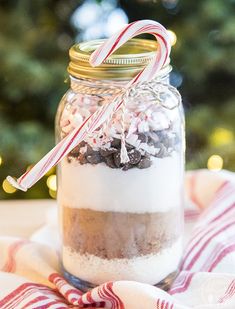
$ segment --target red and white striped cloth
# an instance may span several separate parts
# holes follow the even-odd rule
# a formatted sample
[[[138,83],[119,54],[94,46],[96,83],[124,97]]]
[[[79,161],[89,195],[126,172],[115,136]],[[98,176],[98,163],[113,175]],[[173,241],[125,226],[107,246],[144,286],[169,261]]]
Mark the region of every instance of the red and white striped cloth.
[[[19,309],[60,308],[95,308],[130,309],[230,309],[235,309],[235,182],[223,180],[220,176],[204,172],[188,174],[186,183],[188,191],[194,206],[185,210],[186,230],[193,225],[191,234],[187,236],[188,240],[186,245],[182,262],[180,266],[180,272],[168,293],[149,285],[130,281],[108,282],[84,294],[67,283],[60,274],[59,261],[57,251],[51,246],[35,241],[29,241],[8,237],[0,237],[0,309],[6,309],[15,308]]]

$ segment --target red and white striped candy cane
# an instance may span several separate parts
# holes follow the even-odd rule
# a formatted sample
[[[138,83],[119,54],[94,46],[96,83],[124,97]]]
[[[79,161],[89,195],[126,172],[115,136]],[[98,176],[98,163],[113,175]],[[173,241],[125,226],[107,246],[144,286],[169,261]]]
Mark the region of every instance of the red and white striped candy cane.
[[[12,177],[8,175],[7,179],[13,186],[21,190],[26,191],[45,175],[52,167],[56,165],[75,147],[88,136],[87,135],[93,132],[105,122],[111,119],[113,115],[123,104],[122,96],[117,96],[114,101],[101,107],[92,115],[87,118],[80,127],[76,128],[63,139],[32,168],[16,180]],[[171,47],[169,37],[167,31],[160,23],[150,20],[141,20],[128,24],[120,31],[107,40],[98,48],[93,52],[90,58],[90,62],[92,66],[98,66],[108,57],[127,41],[136,36],[145,33],[154,35],[158,42],[159,46],[158,50],[150,63],[127,84],[128,87],[136,83],[151,80],[164,65],[169,57]]]
[[[125,43],[130,39],[141,34],[146,33],[154,35],[157,40],[159,45],[159,49],[152,61],[127,84],[127,87],[137,82],[151,80],[156,74],[164,65],[166,61],[169,56],[171,48],[169,37],[167,31],[160,23],[150,20],[143,20],[129,23],[124,29],[117,33],[107,40],[99,47],[93,52],[90,58],[90,64],[93,66],[98,66],[114,52],[121,46]]]

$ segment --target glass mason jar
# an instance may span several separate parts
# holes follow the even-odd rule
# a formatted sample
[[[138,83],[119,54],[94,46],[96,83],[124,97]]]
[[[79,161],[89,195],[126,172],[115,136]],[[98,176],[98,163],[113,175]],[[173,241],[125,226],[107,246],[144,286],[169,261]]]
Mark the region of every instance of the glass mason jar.
[[[118,280],[133,280],[154,285],[159,284],[163,286],[170,283],[177,271],[182,252],[184,154],[184,117],[180,97],[176,89],[169,85],[169,73],[171,69],[169,63],[161,69],[155,79],[132,87],[125,93],[125,107],[115,113],[111,120],[104,126],[89,136],[68,154],[58,167],[58,202],[60,209],[60,222],[62,241],[61,258],[65,277],[77,287],[84,291],[107,281]],[[103,104],[109,104],[116,95],[123,92],[125,84],[149,63],[157,49],[157,42],[150,40],[132,39],[104,62],[101,66],[94,68],[89,65],[89,55],[101,44],[102,40],[92,41],[75,45],[70,50],[70,61],[68,71],[70,75],[71,87],[63,97],[57,112],[56,123],[57,142],[68,134]],[[129,159],[128,163],[122,163],[120,154],[121,150],[121,138],[125,133],[125,143]]]

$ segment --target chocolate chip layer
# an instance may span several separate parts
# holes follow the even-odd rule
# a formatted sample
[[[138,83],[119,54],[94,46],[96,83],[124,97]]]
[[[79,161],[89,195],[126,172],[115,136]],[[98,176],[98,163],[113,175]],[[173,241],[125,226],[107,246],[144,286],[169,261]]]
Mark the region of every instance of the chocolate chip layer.
[[[129,162],[125,164],[121,164],[121,158],[120,154],[121,150],[121,143],[120,139],[114,138],[111,143],[110,148],[106,149],[93,150],[92,147],[83,141],[76,147],[71,151],[67,157],[68,163],[72,162],[71,158],[76,160],[81,164],[97,164],[103,162],[111,168],[118,168],[126,171],[134,167],[142,169],[149,168],[151,165],[151,156],[147,152],[143,150],[137,149],[133,146],[127,143],[126,144],[127,151],[129,159]],[[172,151],[176,149],[179,141],[175,133],[173,133],[168,128],[167,130],[146,132],[137,134],[139,143],[141,143],[154,148],[157,152],[152,156],[160,158],[166,157],[171,155]],[[81,153],[81,148],[86,146],[86,153]]]
[[[167,212],[145,213],[141,214],[135,213],[107,212],[97,211],[86,209],[79,209],[63,207],[63,244],[70,247],[81,254],[92,254],[106,259],[123,258],[131,258],[158,252],[165,248],[169,247],[180,236],[182,220],[179,209],[172,210]]]

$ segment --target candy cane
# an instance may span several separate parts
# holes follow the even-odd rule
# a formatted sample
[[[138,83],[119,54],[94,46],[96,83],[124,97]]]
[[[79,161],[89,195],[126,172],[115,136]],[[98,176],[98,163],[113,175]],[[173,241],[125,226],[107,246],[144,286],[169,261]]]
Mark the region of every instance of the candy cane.
[[[93,132],[105,122],[112,118],[113,114],[122,106],[123,102],[122,96],[118,95],[111,103],[102,106],[93,114],[86,119],[80,127],[76,128],[63,139],[30,170],[26,172],[16,180],[12,177],[8,175],[7,179],[13,186],[21,190],[25,191],[32,186],[48,172],[51,168],[59,163],[67,154],[90,134]],[[158,50],[150,63],[131,80],[126,86],[127,88],[136,83],[151,80],[164,65],[169,57],[171,47],[169,37],[165,28],[160,23],[150,20],[141,20],[129,24],[120,31],[107,40],[98,48],[93,52],[90,58],[90,63],[93,67],[99,65],[121,46],[130,39],[140,34],[147,33],[154,35],[158,42],[159,46]]]

